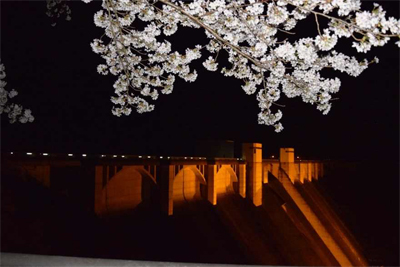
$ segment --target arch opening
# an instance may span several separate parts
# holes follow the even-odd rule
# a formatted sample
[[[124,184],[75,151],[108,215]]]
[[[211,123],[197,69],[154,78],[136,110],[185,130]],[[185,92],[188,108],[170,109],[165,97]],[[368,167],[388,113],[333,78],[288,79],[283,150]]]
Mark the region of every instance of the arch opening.
[[[173,188],[173,200],[177,203],[190,201],[194,200],[201,199],[201,195],[200,184],[206,184],[205,178],[195,166],[184,166],[177,174],[174,179]]]
[[[126,166],[112,177],[112,178],[102,190],[102,194],[104,201],[104,210],[109,214],[123,212],[135,209],[140,203],[150,200],[152,189],[155,183],[154,179],[146,170],[141,167],[133,166]]]
[[[227,165],[223,165],[219,170],[215,178],[215,182],[216,190],[217,194],[229,194],[234,193],[234,188],[233,183],[238,181],[237,175],[234,171],[231,166]]]

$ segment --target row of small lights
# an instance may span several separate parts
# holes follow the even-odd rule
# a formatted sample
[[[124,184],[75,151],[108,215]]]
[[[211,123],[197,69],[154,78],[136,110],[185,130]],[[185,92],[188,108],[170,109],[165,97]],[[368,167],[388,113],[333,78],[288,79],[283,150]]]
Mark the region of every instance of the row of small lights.
[[[184,157],[184,159],[199,159],[199,160],[203,159],[205,160],[207,158],[203,157]],[[34,154],[31,152],[26,152],[26,155],[32,156]],[[48,156],[51,154],[47,153],[41,153],[42,156]],[[75,155],[73,154],[67,154],[69,157],[73,157]],[[146,158],[146,156],[143,156],[139,155],[138,158]],[[147,156],[148,160],[149,159],[156,156]],[[82,157],[87,157],[87,154],[82,154]],[[118,155],[114,155],[111,157],[116,158],[118,157]],[[165,158],[163,156],[159,156],[160,160],[161,159]],[[101,157],[102,158],[106,157],[107,156],[103,154]],[[126,156],[124,155],[122,155],[121,158],[126,158]],[[15,152],[10,152],[11,155],[15,154],[13,153]],[[168,156],[167,159],[168,159],[172,158]],[[237,160],[242,160],[239,158],[237,158]]]
[[[45,156],[49,156],[49,153],[41,153],[41,155]],[[197,158],[191,157],[184,157],[184,159],[195,159]],[[31,152],[26,152],[26,155],[33,155],[33,153]],[[196,159],[207,159],[204,157],[199,157]],[[75,155],[71,154],[68,154],[69,157],[73,157]],[[113,155],[113,158],[117,158],[119,156],[117,155]],[[83,157],[85,157],[88,155],[86,154],[82,154]],[[123,158],[126,158],[126,156],[124,155],[120,156]],[[106,155],[101,155],[102,158],[106,157]],[[136,156],[139,158],[143,158],[143,156]],[[271,158],[275,158],[274,154],[273,156],[272,154]],[[147,158],[152,158],[152,156],[147,156]],[[298,157],[297,155],[296,159],[300,159],[299,155]],[[163,156],[158,157],[161,159],[163,159]],[[11,152],[9,153],[12,155],[15,153]],[[237,158],[237,160],[241,160],[241,158]],[[167,157],[167,159],[170,159],[170,157]]]
[[[272,154],[271,158],[275,158],[274,154],[273,156]],[[296,159],[300,159],[299,155],[298,157],[297,155]]]

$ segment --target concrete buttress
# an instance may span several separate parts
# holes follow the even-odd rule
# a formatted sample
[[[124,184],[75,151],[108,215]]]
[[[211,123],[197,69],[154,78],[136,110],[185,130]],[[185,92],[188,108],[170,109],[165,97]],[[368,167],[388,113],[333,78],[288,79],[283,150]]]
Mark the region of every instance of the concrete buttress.
[[[247,185],[248,185],[247,190],[248,190],[247,194],[252,201],[255,206],[259,206],[262,205],[262,187],[263,183],[262,170],[262,144],[258,143],[245,143],[242,147],[242,153],[243,157],[247,163],[247,176],[248,180]]]
[[[217,172],[217,166],[214,164],[207,166],[207,199],[212,205],[216,205],[217,203],[217,197],[216,182],[215,180]]]
[[[161,208],[165,213],[169,215],[173,215],[173,188],[175,172],[175,167],[176,166],[167,164],[161,166],[161,177],[159,185],[160,185],[161,203]]]

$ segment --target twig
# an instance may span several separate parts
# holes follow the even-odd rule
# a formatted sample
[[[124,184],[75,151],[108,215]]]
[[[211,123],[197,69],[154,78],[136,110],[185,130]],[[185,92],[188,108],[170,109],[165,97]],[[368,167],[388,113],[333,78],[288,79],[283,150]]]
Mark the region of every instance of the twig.
[[[246,58],[252,62],[257,66],[261,68],[266,69],[265,65],[260,62],[252,57],[242,52],[240,48],[230,43],[224,39],[216,32],[198,19],[185,11],[185,10],[178,6],[172,3],[167,0],[160,0],[160,2],[170,6],[183,14],[197,24],[202,27],[215,37],[216,39],[236,52],[242,56]]]
[[[317,14],[314,13],[315,17],[315,20],[317,25],[317,29],[320,36],[322,35],[320,29],[320,27]]]

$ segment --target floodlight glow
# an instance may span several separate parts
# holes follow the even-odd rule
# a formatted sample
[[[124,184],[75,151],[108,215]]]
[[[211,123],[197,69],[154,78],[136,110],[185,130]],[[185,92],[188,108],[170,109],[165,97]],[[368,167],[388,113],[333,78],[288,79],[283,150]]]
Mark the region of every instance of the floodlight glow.
[[[28,155],[33,155],[33,153],[29,152],[25,153]]]
[[[72,157],[74,155],[72,154],[68,154],[69,157]]]
[[[43,156],[48,156],[48,153],[42,153]]]
[[[86,157],[88,155],[86,154],[82,154],[83,157]]]

